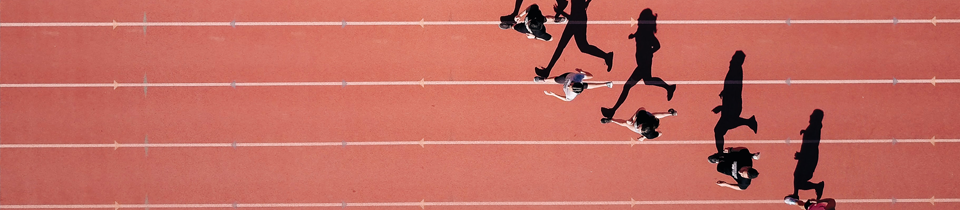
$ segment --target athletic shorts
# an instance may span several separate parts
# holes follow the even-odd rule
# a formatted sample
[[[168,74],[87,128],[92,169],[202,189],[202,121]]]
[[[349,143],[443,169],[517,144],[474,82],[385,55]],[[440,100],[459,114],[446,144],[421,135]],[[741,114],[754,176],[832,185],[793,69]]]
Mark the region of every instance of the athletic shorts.
[[[559,84],[564,84],[566,80],[566,77],[571,73],[563,73],[565,74],[561,74],[561,75],[554,78],[554,81]]]
[[[545,40],[551,40],[552,36],[549,34],[544,31],[546,30],[537,30],[532,32],[527,29],[526,24],[527,23],[519,23],[515,25],[514,24],[514,29],[519,32],[526,34],[532,34],[536,37]]]

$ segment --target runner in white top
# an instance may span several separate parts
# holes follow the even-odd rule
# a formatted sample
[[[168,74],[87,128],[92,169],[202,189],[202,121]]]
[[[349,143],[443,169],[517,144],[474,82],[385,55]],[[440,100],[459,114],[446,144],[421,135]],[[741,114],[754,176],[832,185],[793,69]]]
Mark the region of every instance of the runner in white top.
[[[584,80],[591,79],[593,75],[580,69],[576,69],[577,72],[568,72],[556,77],[545,78],[547,79],[551,79],[558,84],[562,84],[563,86],[564,95],[559,95],[549,91],[544,91],[545,95],[553,96],[564,101],[571,101],[584,90],[604,87],[612,88],[612,82],[584,82]],[[543,82],[546,80],[541,77],[536,77],[535,82]]]

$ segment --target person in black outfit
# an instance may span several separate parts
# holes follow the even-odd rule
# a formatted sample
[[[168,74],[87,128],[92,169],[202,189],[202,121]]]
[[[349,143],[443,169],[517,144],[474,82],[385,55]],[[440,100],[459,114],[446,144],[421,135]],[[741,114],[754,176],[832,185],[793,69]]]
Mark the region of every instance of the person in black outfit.
[[[676,89],[676,85],[669,85],[660,78],[652,76],[652,64],[653,54],[660,49],[660,41],[655,37],[657,15],[653,13],[651,9],[647,8],[640,13],[637,31],[627,37],[630,39],[635,39],[636,43],[636,58],[637,66],[636,68],[625,84],[617,102],[612,108],[601,107],[601,113],[605,119],[612,118],[615,113],[625,101],[631,89],[642,79],[645,85],[657,86],[663,88],[667,91],[667,100],[671,101]]]
[[[647,111],[642,107],[635,113],[634,117],[628,120],[605,118],[600,121],[605,124],[612,122],[625,127],[641,135],[638,139],[638,141],[643,141],[646,139],[655,139],[663,134],[657,130],[660,124],[660,119],[670,116],[677,116],[677,111],[670,109],[666,112],[660,113],[652,113]]]
[[[759,174],[757,170],[753,168],[753,160],[758,160],[760,156],[760,153],[751,154],[748,149],[740,147],[741,148],[727,148],[720,153],[712,155],[708,158],[711,163],[717,164],[717,171],[723,174],[728,175],[734,178],[736,184],[726,182],[721,180],[716,182],[720,187],[726,187],[738,190],[745,190],[751,183],[752,179],[755,179]]]
[[[534,38],[545,41],[551,41],[552,37],[546,30],[544,23],[548,21],[553,21],[556,23],[560,23],[565,22],[565,18],[561,17],[545,16],[542,13],[538,5],[534,4],[525,9],[522,13],[518,14],[520,6],[522,5],[522,0],[517,0],[515,6],[514,12],[509,15],[501,16],[501,20],[500,29],[508,29],[512,28],[521,33],[526,34],[528,38],[533,39]]]
[[[723,89],[719,95],[722,100],[722,105],[716,107],[711,111],[722,114],[714,129],[717,151],[720,152],[724,144],[724,136],[727,131],[741,126],[746,125],[756,133],[757,131],[757,122],[754,115],[748,119],[744,119],[740,117],[742,110],[743,68],[742,68],[745,58],[745,54],[741,51],[737,51],[730,62],[729,70],[725,78]]]
[[[613,62],[613,52],[606,53],[595,46],[589,44],[586,37],[587,19],[586,10],[591,0],[573,0],[571,4],[571,12],[568,14],[562,10],[566,9],[567,0],[557,0],[559,5],[554,7],[558,17],[561,16],[566,17],[569,21],[562,34],[557,47],[550,62],[546,68],[535,67],[535,72],[539,78],[545,78],[549,77],[551,71],[557,61],[571,38],[575,38],[577,45],[581,52],[586,53],[599,58],[603,58],[607,66],[607,72],[611,71]]]

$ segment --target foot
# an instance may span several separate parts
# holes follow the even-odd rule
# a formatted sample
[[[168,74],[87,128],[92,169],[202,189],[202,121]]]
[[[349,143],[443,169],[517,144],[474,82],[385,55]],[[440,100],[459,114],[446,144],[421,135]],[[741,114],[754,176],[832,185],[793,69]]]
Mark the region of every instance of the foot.
[[[824,188],[825,187],[824,182],[822,182],[822,181],[818,183],[815,189],[817,196],[817,200],[820,200],[822,196]]]
[[[539,76],[545,78],[547,78],[549,76],[550,70],[545,69],[541,67],[536,67],[535,69],[535,73]]]
[[[540,76],[536,76],[534,79],[535,82],[540,83],[544,82],[544,78]]]
[[[606,82],[606,84],[605,84],[608,88],[612,88],[613,87],[613,83],[611,82]]]
[[[561,23],[565,23],[567,22],[567,18],[563,17],[555,17],[554,20],[554,22],[559,24]]]
[[[611,109],[603,107],[602,106],[601,111],[602,115],[606,118],[612,118],[616,111],[616,110]]]
[[[667,97],[668,101],[672,100],[673,97],[676,89],[676,85],[669,85],[666,90],[667,90]]]
[[[798,198],[794,197],[796,195],[790,195],[784,198],[784,202],[789,205],[797,205],[801,202]]]
[[[608,54],[607,52],[607,58],[605,58],[605,62],[608,67],[607,70],[607,72],[610,72],[612,70],[613,58],[613,52],[609,52]]]
[[[673,116],[677,116],[677,111],[671,108],[671,109],[668,110],[668,114],[669,113]]]
[[[602,118],[601,121],[602,124],[606,124],[611,122],[613,120],[609,118]]]
[[[760,158],[760,152],[756,152],[758,153],[753,154],[752,159],[757,160],[761,159]]]
[[[755,116],[751,116],[751,118],[749,118],[749,122],[750,121],[748,125],[749,128],[754,131],[755,135],[757,133],[758,125],[757,120],[756,122]]]

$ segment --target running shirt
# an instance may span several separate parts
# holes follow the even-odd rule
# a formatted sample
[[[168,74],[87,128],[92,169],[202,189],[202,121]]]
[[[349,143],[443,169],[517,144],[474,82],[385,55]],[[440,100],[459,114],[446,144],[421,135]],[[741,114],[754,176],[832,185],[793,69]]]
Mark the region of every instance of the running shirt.
[[[571,87],[572,83],[578,83],[582,82],[586,75],[581,73],[569,72],[571,73],[565,73],[564,78],[563,85],[563,89],[567,100],[572,100],[580,93],[577,93],[573,92]]]
[[[752,155],[748,149],[743,149],[736,152],[732,152],[728,153],[723,156],[718,164],[717,169],[718,172],[728,175],[732,177],[736,180],[738,185],[740,189],[745,190],[750,185],[752,180],[745,177],[741,177],[738,172],[741,167],[750,166],[752,167]]]

